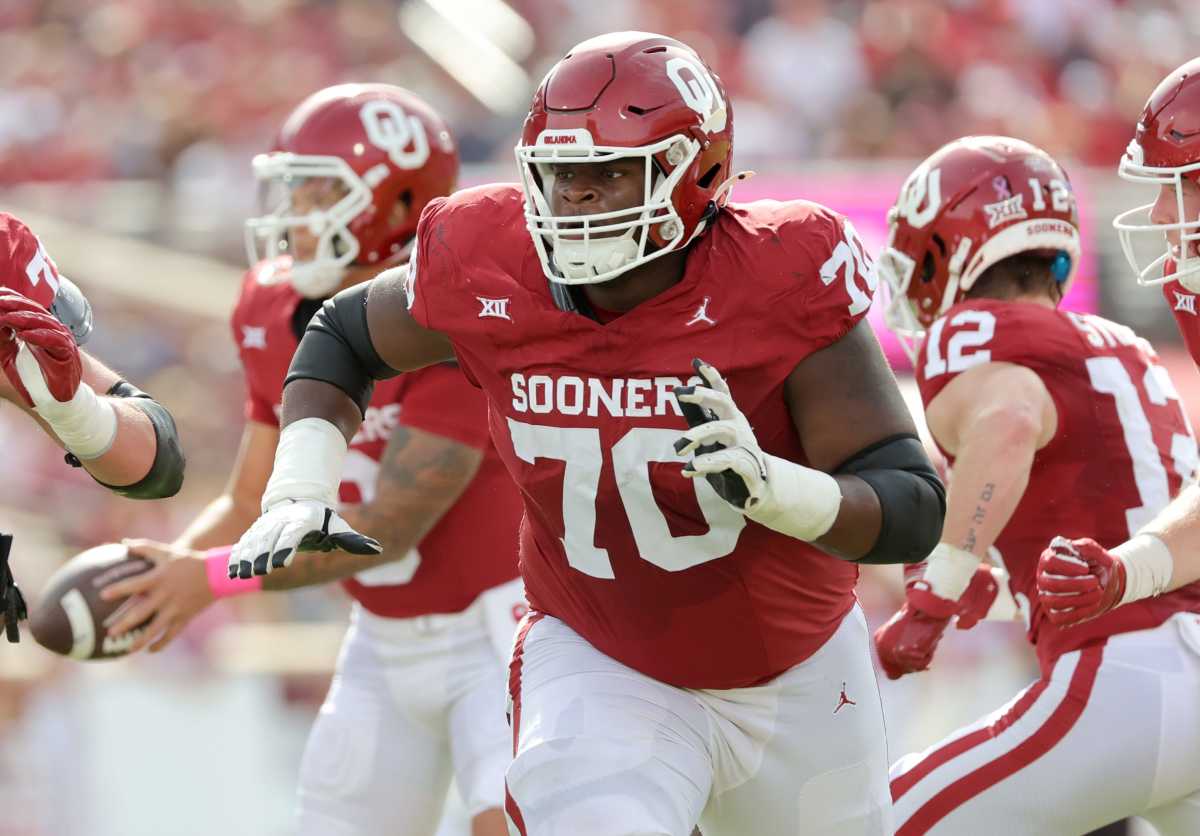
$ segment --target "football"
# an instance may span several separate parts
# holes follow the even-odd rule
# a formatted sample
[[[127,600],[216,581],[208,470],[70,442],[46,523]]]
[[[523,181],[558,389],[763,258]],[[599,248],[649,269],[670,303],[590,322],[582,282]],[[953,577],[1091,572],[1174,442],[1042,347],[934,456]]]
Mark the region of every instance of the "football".
[[[111,637],[106,634],[104,624],[129,600],[103,601],[98,594],[108,584],[151,569],[154,563],[143,558],[129,555],[124,545],[114,543],[94,547],[77,555],[60,568],[48,581],[37,602],[31,609],[29,619],[31,632],[38,643],[52,652],[79,660],[96,660],[116,658],[125,655],[142,627],[120,636]]]

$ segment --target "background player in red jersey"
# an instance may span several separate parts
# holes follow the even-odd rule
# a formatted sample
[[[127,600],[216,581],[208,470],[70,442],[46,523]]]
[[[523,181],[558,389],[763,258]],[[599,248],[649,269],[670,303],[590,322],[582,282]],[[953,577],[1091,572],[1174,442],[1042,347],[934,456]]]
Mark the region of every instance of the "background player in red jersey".
[[[1120,177],[1160,187],[1155,202],[1132,209],[1113,219],[1125,252],[1140,284],[1160,284],[1192,357],[1200,366],[1200,312],[1195,301],[1200,289],[1200,58],[1193,59],[1167,76],[1153,91],[1139,119],[1136,133],[1119,165]],[[1135,536],[1109,551],[1091,539],[1057,541],[1044,553],[1039,592],[1053,619],[1065,625],[1085,621],[1120,605],[1174,590],[1200,579],[1200,488],[1192,484]],[[1148,238],[1166,249],[1147,265],[1139,262],[1135,241]]]
[[[173,418],[167,410],[79,347],[93,331],[92,308],[75,284],[59,274],[57,267],[33,232],[12,214],[0,212],[0,393],[0,400],[9,401],[30,415],[54,441],[68,451],[67,462],[84,468],[98,483],[121,495],[143,500],[173,496],[183,483],[184,459]],[[2,535],[4,542],[0,558],[0,622],[12,642],[18,639],[17,623],[26,617],[25,604],[8,565],[11,535]]]
[[[858,561],[901,562],[924,558],[940,533],[944,494],[864,315],[875,285],[874,269],[850,223],[829,209],[801,201],[730,205],[732,117],[722,84],[693,50],[671,38],[627,31],[581,43],[554,67],[536,92],[517,153],[523,185],[489,185],[431,203],[422,217],[409,276],[386,274],[362,289],[336,295],[310,324],[289,374],[280,444],[260,518],[230,555],[234,571],[287,565],[301,546],[328,544],[351,531],[332,511],[327,494],[361,418],[371,380],[455,356],[488,397],[493,441],[525,497],[520,560],[532,610],[519,632],[509,678],[515,760],[506,773],[511,826],[521,834],[689,834],[698,820],[704,834],[890,833],[882,721],[865,625],[853,593]]]
[[[465,800],[475,836],[503,836],[503,770],[509,758],[503,712],[503,666],[524,601],[516,569],[517,524],[521,513],[515,489],[487,437],[485,401],[454,366],[442,363],[378,386],[339,475],[341,512],[359,528],[386,541],[388,550],[353,560],[312,552],[267,579],[231,580],[226,577],[228,548],[200,551],[234,541],[256,516],[278,437],[278,412],[286,371],[302,331],[323,297],[406,259],[418,215],[429,199],[451,192],[458,169],[454,144],[441,118],[413,93],[388,85],[346,85],[325,89],[306,99],[286,121],[273,152],[255,159],[255,172],[272,200],[271,213],[247,222],[251,253],[265,240],[268,254],[248,271],[231,321],[247,382],[246,427],[227,493],[212,503],[172,546],[129,540],[132,551],[156,559],[158,568],[108,587],[106,597],[140,596],[110,631],[116,636],[152,619],[134,647],[159,650],[216,597],[258,589],[285,590],[340,580],[356,602],[335,681],[309,741],[300,773],[300,832],[307,834],[431,834],[453,775]]]
[[[1025,142],[1002,137],[967,137],[942,147],[911,174],[890,217],[890,239],[879,266],[893,292],[888,321],[911,333],[929,329],[914,363],[931,434],[952,463],[945,532],[921,579],[910,585],[906,606],[875,635],[881,661],[892,678],[925,668],[952,617],[965,609],[976,620],[984,607],[966,600],[990,551],[1002,558],[1042,668],[1042,677],[999,710],[923,752],[901,758],[891,769],[897,834],[1079,834],[1134,814],[1146,815],[1166,834],[1198,833],[1200,808],[1184,799],[1200,789],[1200,617],[1200,584],[1132,606],[1072,629],[1058,628],[1034,593],[1038,559],[1046,540],[1058,531],[1117,544],[1162,508],[1197,467],[1197,446],[1173,385],[1150,345],[1126,327],[1094,316],[1056,310],[1080,258],[1076,204],[1066,173],[1045,152]]]

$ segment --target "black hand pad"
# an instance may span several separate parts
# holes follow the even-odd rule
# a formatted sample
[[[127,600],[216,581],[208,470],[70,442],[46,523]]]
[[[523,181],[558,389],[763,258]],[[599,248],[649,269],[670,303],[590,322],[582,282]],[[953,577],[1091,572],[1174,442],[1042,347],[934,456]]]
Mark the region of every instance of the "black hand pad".
[[[718,494],[729,503],[743,510],[750,496],[744,480],[730,469],[714,474],[706,474],[705,478]],[[720,419],[713,411],[697,404],[689,403],[679,400],[680,395],[693,393],[695,386],[672,387],[677,403],[683,416],[691,428]],[[717,443],[698,446],[694,455],[701,455],[725,449],[725,445]],[[697,357],[693,362],[693,367],[698,375],[703,379],[700,369],[704,362]],[[690,442],[685,439],[679,439],[674,446],[677,453]]]

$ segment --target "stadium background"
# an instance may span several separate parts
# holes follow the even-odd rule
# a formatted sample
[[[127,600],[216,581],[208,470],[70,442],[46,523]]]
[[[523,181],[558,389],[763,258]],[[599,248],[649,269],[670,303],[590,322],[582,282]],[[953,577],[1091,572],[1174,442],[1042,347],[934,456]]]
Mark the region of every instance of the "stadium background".
[[[61,463],[61,457],[14,409],[0,409],[0,529],[17,532],[13,563],[24,588],[34,595],[52,568],[83,547],[134,535],[171,539],[224,484],[240,432],[242,391],[227,317],[243,266],[240,221],[256,207],[249,162],[294,104],[318,87],[342,81],[381,80],[412,88],[444,113],[461,142],[465,184],[513,177],[512,150],[532,87],[558,55],[588,35],[621,27],[660,31],[688,41],[713,65],[730,90],[736,121],[736,166],[759,172],[734,198],[802,196],[825,202],[851,216],[874,250],[882,243],[884,212],[913,163],[947,140],[966,133],[1009,133],[1035,142],[1065,161],[1080,195],[1089,254],[1076,303],[1128,322],[1155,340],[1196,420],[1200,415],[1200,378],[1181,348],[1160,294],[1135,286],[1108,224],[1113,214],[1148,197],[1117,179],[1114,168],[1148,91],[1200,43],[1200,4],[1186,0],[849,0],[329,0],[3,0],[0,4],[0,207],[29,221],[63,271],[84,288],[96,307],[98,329],[91,348],[173,408],[190,455],[187,485],[173,501],[145,504],[116,500]],[[210,609],[164,654],[93,666],[60,662],[27,642],[0,651],[0,836],[286,833],[299,754],[341,638],[346,602],[336,589],[226,601]],[[1017,625],[985,625],[945,639],[934,672],[883,685],[892,756],[919,748],[1002,703],[1034,675],[1034,660]],[[867,571],[860,592],[873,626],[888,617],[900,600],[898,568]]]

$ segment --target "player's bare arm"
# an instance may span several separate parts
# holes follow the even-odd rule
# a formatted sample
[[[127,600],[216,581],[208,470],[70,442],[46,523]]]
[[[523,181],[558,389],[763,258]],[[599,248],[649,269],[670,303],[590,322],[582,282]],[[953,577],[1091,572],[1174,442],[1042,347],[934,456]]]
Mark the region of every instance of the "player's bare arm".
[[[452,359],[454,355],[450,341],[440,333],[422,327],[410,315],[406,298],[407,266],[385,272],[372,281],[340,293],[328,302],[310,325],[290,372],[283,403],[282,427],[307,417],[321,418],[335,425],[347,439],[352,439],[361,422],[363,409],[356,402],[365,406],[374,379]],[[329,366],[334,358],[346,366],[348,386],[355,393],[353,399],[346,390],[322,381],[326,374],[343,370]]]
[[[87,353],[79,350],[80,383],[90,388],[76,402],[89,401],[77,414],[65,414],[42,397],[36,382],[32,382],[34,401],[27,400],[7,379],[0,379],[0,397],[11,402],[31,416],[55,443],[73,453],[84,469],[98,482],[121,494],[138,498],[159,498],[173,495],[182,483],[183,460],[175,427],[166,410],[126,382],[115,372]],[[32,377],[32,369],[27,368],[23,375]],[[104,450],[94,455],[88,455],[98,449]]]
[[[794,423],[812,467],[834,474],[843,498],[832,526],[816,543],[824,549],[844,559],[858,559],[875,552],[887,554],[889,544],[880,542],[882,521],[881,498],[871,478],[855,474],[854,462],[866,451],[877,446],[882,453],[891,445],[904,445],[900,460],[871,462],[866,465],[888,479],[900,479],[928,495],[918,508],[924,515],[906,518],[904,525],[913,527],[914,540],[894,528],[884,536],[900,535],[906,542],[905,553],[878,562],[911,562],[922,559],[937,541],[941,528],[941,486],[916,437],[916,428],[870,325],[863,320],[839,341],[803,360],[787,379],[787,399]],[[907,468],[926,471],[914,476]]]
[[[342,510],[342,516],[352,528],[369,535],[385,545],[382,554],[351,557],[335,552],[301,552],[287,569],[272,573],[262,580],[264,590],[284,590],[320,584],[342,579],[369,568],[404,558],[456,502],[475,477],[483,458],[483,451],[439,435],[401,424],[393,431],[381,462],[373,499],[369,502]]]
[[[692,457],[682,472],[690,479],[703,475],[720,495],[757,523],[789,536],[815,544],[843,559],[876,563],[917,562],[924,558],[937,542],[945,510],[944,489],[919,440],[907,410],[869,324],[859,322],[843,339],[803,360],[789,376],[785,385],[789,411],[812,467],[765,453],[719,372],[699,358],[693,363],[703,385],[676,387],[675,393],[690,427],[675,445],[677,455]]]
[[[1010,519],[1026,488],[1034,455],[1053,438],[1057,428],[1057,413],[1053,400],[1039,376],[1029,368],[1009,363],[987,363],[965,371],[943,389],[927,408],[927,421],[932,435],[955,460],[954,477],[947,495],[947,512],[942,541],[982,560]]]
[[[289,567],[263,578],[262,590],[281,591],[333,582],[378,565],[403,558],[456,502],[475,476],[483,456],[478,449],[428,432],[400,425],[393,432],[380,465],[374,500],[343,513],[350,525],[389,544],[383,553],[349,558],[341,553],[301,552]],[[106,601],[138,596],[108,628],[109,635],[121,636],[150,620],[131,648],[130,653],[148,647],[152,653],[164,649],[195,616],[215,600],[207,579],[205,551],[176,542],[173,546],[148,540],[126,540],[130,552],[157,562],[156,568],[110,585],[102,594]]]
[[[269,477],[279,435],[278,428],[259,421],[248,420],[244,428],[234,465],[224,492],[205,507],[196,518],[174,542],[178,546],[188,549],[206,549],[234,542],[257,518],[260,512],[260,501]]]
[[[1164,593],[1172,591],[1200,579],[1200,485],[1192,483],[1150,523],[1140,533],[1158,537],[1168,549],[1173,559],[1172,572],[1163,589]]]

